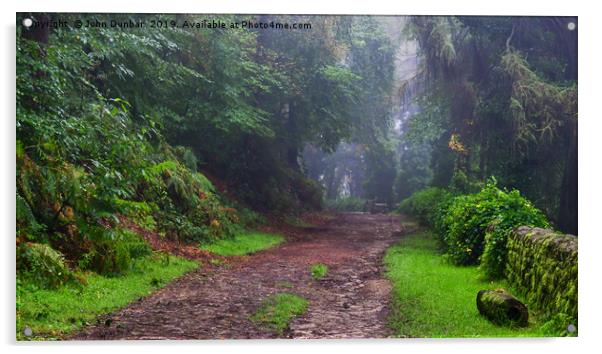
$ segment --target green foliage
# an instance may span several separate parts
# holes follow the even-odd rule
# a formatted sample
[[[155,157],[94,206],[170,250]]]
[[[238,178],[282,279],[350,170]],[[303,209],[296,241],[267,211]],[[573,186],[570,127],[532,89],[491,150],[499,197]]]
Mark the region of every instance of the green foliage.
[[[130,200],[123,200],[118,198],[114,200],[114,208],[122,214],[127,217],[138,225],[149,231],[153,231],[157,225],[153,215],[157,208],[156,204],[152,203],[132,201]]]
[[[366,198],[370,199],[374,199],[378,202],[383,202],[391,205],[393,201],[393,188],[397,172],[396,165],[396,159],[395,152],[388,140],[384,142],[378,142],[372,145],[366,152],[366,174],[363,186]]]
[[[428,226],[435,227],[443,211],[441,210],[452,198],[452,194],[444,189],[436,187],[430,187],[416,192],[401,202],[398,208],[399,211],[406,213],[415,217],[422,223]]]
[[[537,75],[529,66],[528,62],[516,51],[508,49],[501,58],[501,65],[505,72],[512,78],[512,88],[510,100],[510,107],[515,122],[514,143],[524,149],[531,142],[549,143],[557,139],[563,126],[567,120],[576,119],[577,113],[577,84],[566,87],[548,82]]]
[[[122,274],[132,267],[132,258],[146,253],[145,246],[123,235],[120,219],[124,217],[140,226],[180,240],[197,242],[231,237],[266,221],[262,216],[246,207],[279,214],[322,208],[322,188],[303,174],[297,156],[306,142],[330,151],[360,125],[356,118],[348,119],[358,100],[369,101],[368,91],[360,90],[360,62],[351,67],[340,65],[348,50],[349,38],[341,34],[352,25],[343,18],[321,17],[312,22],[313,31],[278,31],[263,35],[253,31],[212,31],[182,30],[159,33],[133,28],[127,33],[108,28],[73,28],[17,30],[17,235],[19,242],[45,243],[62,251],[71,264],[109,274]],[[82,15],[99,20],[144,20],[149,16],[144,14]],[[36,18],[74,18],[71,14],[27,14]],[[387,38],[381,34],[378,41],[362,52],[365,58]],[[213,175],[224,195],[199,170]],[[239,19],[233,15],[212,16],[226,22]],[[200,20],[196,14],[177,17],[194,22]],[[229,202],[224,196],[239,198],[240,203]],[[156,15],[167,22],[176,16]],[[372,74],[390,77],[372,67]],[[294,18],[278,17],[285,22]],[[383,92],[389,89],[374,86]]]
[[[551,315],[562,313],[576,320],[578,316],[578,245],[577,236],[560,234],[551,230],[536,228],[522,227],[509,234],[507,246],[507,260],[506,273],[509,283],[524,292],[529,303]],[[571,323],[576,325],[576,321]]]
[[[27,242],[20,245],[17,250],[17,268],[21,275],[21,280],[43,289],[54,289],[74,279],[72,272],[66,264],[64,257],[60,252],[53,249],[48,244],[32,243]]]
[[[400,204],[399,210],[415,217],[422,223],[435,229],[439,235],[443,248],[454,263],[464,265],[481,263],[481,269],[488,278],[499,278],[503,277],[506,264],[507,251],[506,246],[508,235],[514,228],[524,225],[548,227],[549,224],[542,212],[537,209],[516,190],[509,192],[498,188],[495,179],[491,179],[478,193],[455,196],[446,190],[435,187],[428,188],[415,193]]]
[[[319,263],[312,265],[310,268],[311,274],[313,279],[317,280],[321,279],[325,277],[328,271],[328,266],[324,264],[320,263]]]
[[[442,221],[443,238],[447,246],[447,253],[454,263],[464,265],[477,263],[484,251],[488,254],[484,256],[483,268],[486,274],[493,277],[501,275],[505,262],[505,237],[508,230],[521,225],[528,225],[545,227],[549,225],[544,215],[538,210],[516,190],[508,192],[500,189],[496,186],[496,181],[492,180],[479,192],[475,194],[456,196],[446,209]],[[486,236],[488,229],[491,235],[487,238],[492,242],[486,246]]]
[[[263,225],[267,223],[265,216],[253,210],[243,206],[239,205],[235,205],[235,209],[237,210],[237,213],[240,224],[244,226],[245,228],[250,229],[256,228]]]
[[[178,158],[189,170],[194,172],[197,171],[199,161],[194,152],[188,147],[183,146],[179,146],[174,149],[176,154]]]
[[[423,143],[418,143],[414,142],[409,139],[402,139],[398,150],[400,155],[399,160],[399,170],[396,177],[394,188],[396,201],[402,201],[410,196],[417,191],[426,188],[432,180],[432,170],[429,165],[430,155],[432,150],[429,144]],[[405,121],[406,126],[408,121]]]
[[[198,241],[231,236],[240,231],[239,219],[236,209],[225,206],[212,183],[201,173],[193,172],[176,160],[166,160],[151,167],[143,182],[145,186],[143,198],[158,204],[159,227],[163,232],[186,241]]]
[[[415,16],[410,19],[406,32],[417,40],[424,68],[408,86],[417,97],[419,112],[410,116],[403,140],[428,143],[431,147],[430,161],[433,172],[432,186],[450,186],[453,193],[475,193],[471,181],[492,175],[498,176],[503,185],[520,190],[526,196],[556,224],[570,232],[577,233],[576,211],[577,107],[577,34],[567,30],[562,20],[554,17],[522,19],[510,17],[438,16]]]
[[[201,244],[200,248],[222,256],[226,256],[243,255],[253,253],[276,246],[284,241],[284,239],[281,235],[256,232],[252,232],[248,233],[241,233],[229,238],[224,238],[205,244]]]
[[[450,183],[448,189],[454,194],[470,194],[479,192],[484,186],[484,183],[468,176],[464,171],[460,170],[455,170],[451,178]]]
[[[484,239],[485,245],[480,261],[483,273],[489,278],[501,278],[504,276],[507,259],[507,242],[509,235],[513,230],[513,227],[509,227],[505,228],[500,226],[497,220],[487,228]]]
[[[152,251],[149,245],[136,233],[132,231],[124,229],[114,229],[101,234],[99,239],[95,239],[90,251],[81,258],[79,266],[85,269],[90,269],[100,274],[107,275],[121,275],[129,271],[133,264],[133,259],[143,257],[149,255]]]
[[[569,316],[563,313],[559,313],[550,317],[550,319],[544,323],[542,327],[542,331],[547,335],[557,337],[578,337],[577,321]],[[574,331],[569,331],[570,325],[574,325]]]
[[[474,266],[457,267],[446,261],[438,251],[437,239],[433,233],[425,232],[405,236],[400,242],[387,250],[384,260],[388,277],[393,285],[390,325],[398,336],[405,337],[535,337],[551,335],[542,331],[540,318],[534,313],[530,314],[531,322],[527,328],[511,328],[496,326],[480,315],[475,304],[475,298],[479,290],[502,288],[507,285],[501,281],[485,281],[480,275],[480,271]]]
[[[340,115],[336,121],[331,107],[326,113],[332,120],[317,134],[325,140],[337,142],[335,137],[342,136],[343,141],[331,156],[324,156],[313,150],[311,155],[307,152],[316,148],[323,148],[323,141],[313,142],[311,149],[306,149],[305,159],[308,164],[310,176],[324,185],[327,200],[334,200],[346,195],[385,202],[391,205],[393,201],[393,188],[397,172],[397,157],[395,149],[395,141],[391,134],[392,114],[395,80],[395,66],[396,44],[387,31],[391,30],[381,21],[371,17],[355,17],[343,20],[351,26],[347,29],[339,25],[349,39],[344,59],[348,71],[338,68],[327,67],[328,79],[337,78],[339,84],[335,86],[326,82],[315,88],[318,92],[330,87],[337,87],[337,94],[333,100],[332,94],[326,97],[326,102],[335,102],[337,111]],[[327,152],[332,152],[337,144],[328,144],[329,149],[322,149]],[[339,134],[332,134],[331,129],[336,129]],[[353,81],[356,76],[361,79]]]
[[[23,237],[27,235],[34,239],[39,238],[39,233],[43,232],[44,228],[43,224],[38,223],[29,205],[25,199],[17,192],[16,197],[16,222],[18,226],[17,229],[20,235],[16,235]]]
[[[288,293],[278,293],[270,296],[263,300],[260,306],[254,314],[250,317],[251,321],[258,325],[276,333],[280,335],[287,329],[292,319],[296,317],[304,314],[307,310],[309,303],[307,300],[297,295]]]
[[[17,277],[17,307],[16,311],[17,321],[16,328],[18,340],[41,340],[58,339],[86,325],[93,324],[95,319],[98,315],[109,313],[141,297],[148,295],[161,286],[189,271],[198,267],[197,263],[177,257],[169,256],[169,263],[158,257],[152,256],[138,259],[134,261],[133,269],[123,277],[107,277],[91,273],[80,273],[76,276],[84,280],[79,284],[71,283],[55,289],[41,289],[21,278]],[[23,330],[27,327],[32,328],[33,337],[24,337]]]
[[[100,274],[109,275],[115,275],[129,271],[132,263],[129,250],[124,243],[119,241],[115,242],[111,241],[96,242],[90,252],[82,260],[80,264],[81,267],[93,270]]]
[[[325,201],[325,207],[330,210],[345,212],[357,212],[365,210],[366,202],[364,199],[355,197],[342,197],[333,200],[331,199]]]

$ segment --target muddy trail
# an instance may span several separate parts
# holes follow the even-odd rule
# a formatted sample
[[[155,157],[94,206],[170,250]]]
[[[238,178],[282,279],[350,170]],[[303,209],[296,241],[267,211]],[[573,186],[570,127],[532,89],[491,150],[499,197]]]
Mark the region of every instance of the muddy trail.
[[[310,305],[306,314],[293,320],[283,337],[288,338],[378,338],[392,335],[387,326],[388,303],[391,287],[383,274],[382,257],[386,248],[399,239],[403,231],[397,217],[379,214],[346,213],[337,215],[329,220],[287,236],[288,242],[274,248],[243,258],[228,267],[221,267],[211,270],[201,268],[178,279],[159,291],[99,320],[98,324],[86,328],[70,339],[218,339],[277,338],[277,335],[256,326],[249,319],[267,296],[275,293],[288,292],[297,294],[309,300]],[[328,274],[321,280],[314,280],[310,273],[310,265],[324,262],[329,268]]]

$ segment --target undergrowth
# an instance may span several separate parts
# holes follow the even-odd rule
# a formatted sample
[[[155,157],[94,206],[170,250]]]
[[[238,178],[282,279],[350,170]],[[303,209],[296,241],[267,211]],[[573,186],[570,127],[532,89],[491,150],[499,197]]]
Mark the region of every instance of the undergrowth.
[[[43,289],[30,283],[24,283],[17,277],[16,327],[17,333],[17,340],[41,340],[60,339],[85,325],[93,323],[98,315],[109,313],[143,296],[147,296],[170,281],[197,267],[198,263],[177,257],[164,254],[160,256],[154,255],[135,260],[132,269],[126,275],[118,277],[108,277],[91,272],[79,273],[80,283],[72,282],[54,289]],[[32,335],[27,337],[24,332],[26,328],[31,329]]]

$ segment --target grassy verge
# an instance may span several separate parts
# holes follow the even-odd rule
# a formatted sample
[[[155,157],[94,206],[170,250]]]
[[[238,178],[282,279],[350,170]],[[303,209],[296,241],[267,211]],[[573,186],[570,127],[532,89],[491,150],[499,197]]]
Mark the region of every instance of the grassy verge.
[[[278,294],[272,295],[265,299],[256,313],[251,316],[251,321],[260,326],[281,335],[289,325],[291,320],[295,317],[304,314],[307,310],[309,304],[307,300],[294,294],[286,293],[280,293]]]
[[[198,263],[169,255],[169,258],[148,257],[135,261],[134,268],[124,276],[118,277],[106,277],[93,273],[85,274],[87,285],[66,285],[54,290],[46,290],[36,289],[23,284],[17,286],[17,340],[39,340],[58,339],[92,322],[99,315],[109,313],[128,304],[132,301],[146,295],[163,286],[171,280],[197,267]],[[25,328],[31,328],[32,336],[23,335]]]
[[[388,249],[385,258],[387,273],[394,286],[390,324],[399,336],[420,337],[511,337],[544,336],[540,323],[531,314],[530,325],[525,328],[509,328],[497,326],[480,316],[476,307],[476,295],[479,290],[506,287],[503,282],[491,282],[483,281],[477,267],[457,267],[447,262],[438,252],[434,236],[428,231],[407,236],[398,244]]]
[[[256,232],[251,232],[253,233],[239,234],[232,238],[226,238],[217,240],[210,244],[201,245],[201,249],[220,255],[225,256],[243,255],[252,253],[272,247],[276,246],[284,241],[283,236],[276,234],[271,234]]]

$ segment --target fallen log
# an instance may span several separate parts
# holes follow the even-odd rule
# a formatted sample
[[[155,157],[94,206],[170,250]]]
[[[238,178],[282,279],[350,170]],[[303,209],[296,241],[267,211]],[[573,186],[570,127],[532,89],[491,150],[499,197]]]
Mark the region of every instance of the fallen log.
[[[524,327],[528,325],[528,309],[523,303],[507,292],[503,289],[497,289],[495,290],[482,290],[478,292],[477,299],[477,306],[479,313],[494,323],[501,325],[506,325]]]

